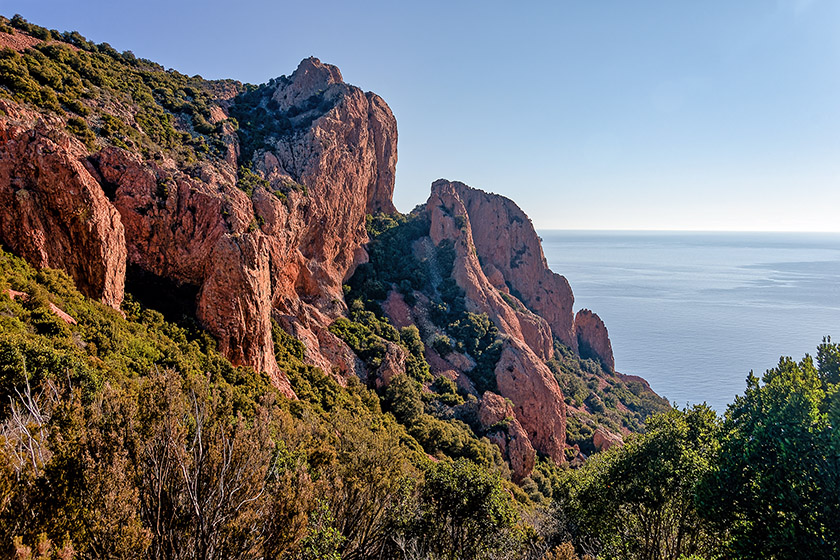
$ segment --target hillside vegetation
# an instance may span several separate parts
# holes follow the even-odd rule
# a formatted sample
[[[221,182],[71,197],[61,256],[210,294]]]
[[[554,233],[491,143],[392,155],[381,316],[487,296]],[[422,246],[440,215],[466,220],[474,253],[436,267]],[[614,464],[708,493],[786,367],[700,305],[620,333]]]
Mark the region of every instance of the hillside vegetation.
[[[520,486],[512,484],[495,448],[477,439],[466,424],[447,423],[424,411],[424,395],[407,376],[393,383],[381,398],[357,382],[343,388],[321,371],[302,362],[302,345],[278,328],[275,333],[276,353],[301,400],[291,401],[277,395],[265,378],[246,368],[236,368],[216,353],[212,340],[200,331],[177,326],[128,298],[121,314],[80,295],[64,272],[34,269],[6,252],[0,255],[0,507],[0,542],[7,553],[50,549],[61,558],[572,558],[572,550],[603,558],[790,558],[807,549],[811,558],[832,558],[840,536],[840,441],[832,428],[840,421],[840,346],[826,339],[813,358],[796,362],[786,357],[760,380],[750,375],[746,395],[737,398],[722,420],[704,405],[650,417],[646,433],[596,456],[576,470],[561,470],[544,460]],[[66,323],[50,305],[68,313],[78,324]],[[455,392],[441,391],[434,399],[456,398]]]
[[[61,558],[252,559],[517,559],[538,560],[611,559],[836,558],[840,549],[840,346],[826,337],[813,357],[785,358],[760,378],[750,374],[745,391],[720,418],[704,404],[676,411],[640,380],[610,371],[594,360],[582,359],[556,339],[549,367],[566,400],[568,443],[565,462],[538,455],[530,475],[515,477],[490,435],[505,441],[513,417],[483,427],[478,419],[479,396],[497,389],[495,375],[505,337],[486,313],[471,312],[453,275],[455,251],[449,241],[419,253],[414,244],[430,235],[427,212],[368,216],[369,257],[343,287],[348,312],[328,326],[357,356],[361,374],[339,377],[306,363],[307,347],[276,324],[266,341],[298,399],[285,398],[262,372],[230,364],[197,321],[189,303],[132,284],[119,311],[82,296],[66,272],[34,267],[0,247],[0,556],[23,560]],[[247,159],[271,138],[292,134],[291,115],[268,119],[269,88],[186,76],[78,35],[43,29],[17,17],[0,20],[0,35],[27,47],[0,49],[0,96],[34,108],[95,150],[111,145],[151,159],[172,158],[186,171],[208,161],[238,167],[238,187],[250,195],[267,184]],[[396,291],[409,307],[418,302],[428,321],[397,329],[385,315],[383,302]],[[457,381],[432,373],[428,348],[467,363]],[[594,434],[599,427],[624,436],[624,444],[596,453]],[[310,196],[305,186],[292,183],[273,193],[278,199]],[[383,368],[397,354],[405,365],[385,381]],[[512,292],[503,299],[512,309],[524,305]],[[303,109],[321,107],[316,95]],[[231,118],[215,110],[227,102]],[[232,145],[244,146],[237,161]]]
[[[120,53],[106,43],[94,44],[76,32],[59,33],[29,23],[18,15],[10,20],[3,18],[0,32],[17,36],[23,32],[41,41],[23,52],[8,48],[0,50],[0,95],[29,104],[66,119],[68,129],[91,148],[101,145],[112,145],[142,153],[146,157],[166,152],[185,164],[207,157],[221,157],[226,148],[222,140],[223,122],[212,123],[211,109],[217,96],[234,97],[243,87],[235,81],[207,81],[198,76],[191,77],[169,70],[151,61],[137,58],[129,51]]]

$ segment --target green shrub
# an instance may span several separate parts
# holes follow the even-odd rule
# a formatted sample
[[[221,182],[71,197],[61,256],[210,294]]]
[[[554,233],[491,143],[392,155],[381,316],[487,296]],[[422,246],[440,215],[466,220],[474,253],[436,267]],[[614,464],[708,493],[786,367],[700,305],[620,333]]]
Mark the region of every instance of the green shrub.
[[[87,147],[92,150],[96,147],[96,138],[95,136],[88,126],[86,121],[77,117],[71,117],[67,123],[68,130],[77,137],[84,142]]]

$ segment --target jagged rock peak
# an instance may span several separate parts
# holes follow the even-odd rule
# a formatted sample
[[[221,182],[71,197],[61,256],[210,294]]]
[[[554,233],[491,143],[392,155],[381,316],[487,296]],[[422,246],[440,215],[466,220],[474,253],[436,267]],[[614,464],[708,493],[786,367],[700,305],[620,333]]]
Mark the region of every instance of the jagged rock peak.
[[[277,106],[267,105],[276,118],[287,120],[292,130],[277,138],[273,146],[253,155],[256,166],[273,185],[281,186],[290,182],[302,184],[320,196],[323,190],[318,180],[337,185],[339,189],[350,180],[354,189],[366,195],[366,213],[397,211],[392,201],[397,157],[397,126],[396,119],[385,101],[377,95],[344,82],[338,68],[311,57],[303,60],[292,75],[278,79],[270,100]]]
[[[281,109],[286,109],[292,106],[298,105],[312,96],[322,93],[334,84],[344,84],[343,78],[338,67],[322,63],[318,58],[310,57],[302,60],[293,74],[287,79],[281,80],[272,97],[278,104]]]
[[[430,216],[430,237],[437,247],[445,240],[453,242],[456,253],[453,277],[457,284],[465,293],[467,307],[470,311],[487,314],[500,331],[520,341],[528,347],[542,360],[550,359],[553,351],[550,327],[546,321],[520,304],[509,304],[514,301],[490,281],[481,264],[488,257],[478,249],[475,230],[464,201],[452,183],[437,181],[432,187],[432,192],[427,203],[427,210]]]
[[[527,215],[511,200],[503,196],[476,189],[461,183],[439,179],[432,184],[432,192],[453,191],[461,201],[469,218],[476,251],[488,276],[501,276],[511,295],[515,296],[529,309],[547,321],[554,336],[576,352],[578,343],[574,332],[573,293],[566,278],[550,270],[543,252],[540,239]]]

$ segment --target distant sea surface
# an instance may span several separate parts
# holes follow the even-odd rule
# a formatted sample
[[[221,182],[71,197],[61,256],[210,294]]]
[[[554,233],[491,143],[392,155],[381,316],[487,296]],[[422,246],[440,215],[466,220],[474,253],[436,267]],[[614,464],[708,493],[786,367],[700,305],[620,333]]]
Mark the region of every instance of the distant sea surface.
[[[781,355],[801,359],[807,352],[813,356],[824,335],[831,335],[840,342],[840,234],[756,233],[611,232],[541,230],[544,251],[551,269],[568,278],[575,296],[575,309],[590,308],[604,320],[610,335],[618,372],[646,377],[656,392],[681,406],[705,401],[721,414],[737,394],[743,394],[750,369],[758,375],[777,364]]]

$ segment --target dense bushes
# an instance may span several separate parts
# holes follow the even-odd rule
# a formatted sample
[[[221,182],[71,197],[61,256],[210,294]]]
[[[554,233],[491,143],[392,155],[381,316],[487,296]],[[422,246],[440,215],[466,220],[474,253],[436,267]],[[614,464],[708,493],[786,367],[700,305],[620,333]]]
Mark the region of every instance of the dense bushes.
[[[523,536],[518,533],[516,512],[498,479],[472,462],[461,459],[454,462],[435,463],[426,473],[426,480],[416,504],[418,518],[413,531],[420,530],[421,539],[414,540],[416,551],[429,557],[445,559],[478,558],[485,557],[497,551],[515,553]]]
[[[65,273],[30,268],[21,260],[0,252],[0,388],[5,406],[0,412],[0,550],[6,555],[39,547],[83,557],[122,558],[368,558],[395,557],[406,543],[433,543],[447,533],[427,514],[436,502],[424,480],[424,472],[465,471],[484,483],[472,509],[447,523],[464,528],[479,547],[468,558],[487,557],[501,546],[497,537],[522,521],[498,474],[500,459],[496,448],[478,440],[465,428],[426,415],[418,392],[394,399],[393,410],[420,408],[409,424],[438,456],[433,464],[415,438],[390,414],[382,412],[378,396],[355,381],[345,388],[318,369],[303,363],[305,347],[277,326],[274,330],[276,356],[300,399],[291,402],[276,394],[265,378],[246,368],[235,368],[215,351],[213,342],[205,334],[173,325],[129,297],[121,314],[80,296]],[[520,552],[526,541],[517,531],[504,541],[512,554]],[[68,325],[48,309],[52,302],[79,321]],[[395,335],[417,351],[418,333],[408,330]],[[9,287],[29,294],[12,300],[7,294]],[[473,457],[475,461],[450,464],[451,456]],[[472,490],[453,486],[451,500]]]
[[[837,436],[840,414],[837,380],[840,373],[837,358],[840,347],[826,339],[818,350],[816,367],[809,355],[799,362],[783,357],[777,367],[766,372],[761,381],[751,374],[748,379],[746,393],[736,399],[727,411],[719,459],[709,473],[699,494],[700,509],[728,533],[730,553],[742,558],[779,558],[794,557],[805,551],[813,558],[830,558],[840,550],[840,440]]]
[[[11,26],[45,41],[21,53],[8,49],[0,50],[0,95],[33,105],[47,112],[68,117],[68,126],[92,151],[97,145],[97,137],[104,143],[141,152],[148,156],[162,150],[170,152],[184,163],[190,163],[200,157],[222,157],[225,148],[220,138],[221,127],[211,123],[210,109],[215,105],[214,92],[217,87],[240,88],[236,82],[211,82],[169,71],[150,61],[136,58],[131,52],[119,53],[106,43],[95,45],[76,33],[60,33],[44,29],[29,23],[18,15],[9,22]]]
[[[840,546],[840,442],[833,428],[839,424],[838,386],[840,346],[827,339],[818,348],[816,365],[808,355],[799,362],[783,357],[777,367],[767,371],[761,380],[750,373],[746,393],[729,406],[723,421],[704,405],[654,416],[647,422],[646,433],[589,460],[580,471],[569,475],[555,494],[568,514],[578,549],[607,558],[671,559],[676,558],[835,558]]]
[[[468,425],[459,420],[453,419],[446,421],[437,418],[426,412],[419,383],[403,375],[394,379],[384,392],[384,403],[386,407],[406,429],[411,436],[421,445],[426,453],[440,457],[465,457],[485,467],[497,470],[505,470],[498,448],[485,439],[479,439]],[[446,400],[446,395],[440,395]]]
[[[567,441],[573,445],[578,445],[586,455],[596,452],[591,439],[595,429],[601,425],[616,433],[620,433],[626,430],[636,433],[643,431],[645,420],[655,414],[662,413],[670,409],[668,402],[654,393],[645,383],[637,378],[629,378],[604,370],[600,364],[592,360],[580,358],[555,338],[554,358],[547,362],[563,392],[569,411],[567,426]]]
[[[703,405],[683,412],[673,410],[653,418],[648,423],[646,433],[634,439],[624,447],[592,459],[573,477],[573,486],[566,506],[574,515],[576,531],[584,551],[610,558],[650,558],[673,559],[693,554],[705,555],[716,550],[719,543],[710,522],[702,519],[695,508],[694,497],[697,484],[709,469],[712,461],[717,456],[719,424],[714,412]]]

